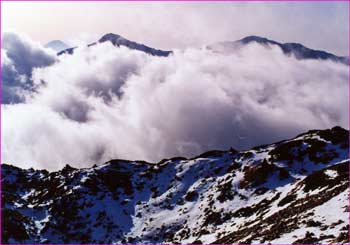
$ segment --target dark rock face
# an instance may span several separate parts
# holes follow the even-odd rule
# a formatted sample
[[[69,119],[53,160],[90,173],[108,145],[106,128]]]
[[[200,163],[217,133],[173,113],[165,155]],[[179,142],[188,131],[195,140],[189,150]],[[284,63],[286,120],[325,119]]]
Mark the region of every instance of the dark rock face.
[[[154,56],[164,56],[164,57],[168,56],[173,52],[171,51],[165,51],[152,48],[145,45],[130,41],[124,38],[119,35],[111,33],[104,35],[99,41],[100,43],[104,42],[109,41],[115,46],[124,46],[134,50],[138,50]]]
[[[240,43],[247,44],[253,42],[255,42],[266,45],[276,45],[280,47],[284,53],[288,55],[292,54],[298,59],[310,59],[331,60],[337,62],[343,63],[347,65],[349,65],[349,58],[347,57],[340,57],[330,53],[320,50],[316,50],[308,48],[298,43],[281,43],[261,37],[255,36],[248,36],[236,42],[242,42]]]
[[[235,243],[235,241],[243,239],[249,236],[248,243],[256,239],[264,242],[276,239],[290,232],[299,228],[299,224],[305,223],[304,214],[315,208],[324,204],[336,196],[347,191],[349,184],[349,161],[329,167],[313,173],[297,184],[297,187],[291,190],[286,198],[282,199],[278,206],[283,206],[288,203],[287,207],[264,219],[260,220],[254,225],[250,227],[242,229],[218,240],[215,242],[216,244],[223,243]],[[326,171],[333,169],[337,169],[338,177],[334,178],[329,185],[333,187],[330,188],[322,188],[323,186],[322,180],[319,181],[318,176]],[[321,243],[322,239],[321,237],[312,236],[312,241],[310,231],[306,231],[305,237],[294,241],[289,241],[297,244],[304,243]],[[316,194],[308,195],[302,198],[297,198],[297,194],[300,186],[301,186],[308,191],[311,182],[314,189],[324,190],[321,192]],[[317,231],[322,226],[328,229],[328,226],[318,221],[308,220],[306,226],[316,227]],[[246,216],[254,214],[252,210],[246,208],[240,212],[244,211]],[[258,233],[254,233],[255,229],[260,229]],[[347,237],[344,241],[349,241]],[[258,210],[261,211],[260,207]]]
[[[248,151],[238,152],[234,150],[224,151],[211,151],[192,159],[180,158],[166,159],[158,163],[149,163],[141,161],[113,160],[102,165],[78,170],[68,165],[60,171],[50,173],[44,170],[22,169],[2,163],[2,243],[198,243],[349,243],[348,213],[350,209],[348,204],[349,170],[349,132],[339,127],[325,130],[313,130],[289,140],[254,148]]]

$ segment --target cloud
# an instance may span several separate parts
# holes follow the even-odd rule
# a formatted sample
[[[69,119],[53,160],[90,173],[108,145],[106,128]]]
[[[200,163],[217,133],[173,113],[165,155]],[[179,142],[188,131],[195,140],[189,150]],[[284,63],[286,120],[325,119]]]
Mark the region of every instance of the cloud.
[[[56,58],[54,53],[49,50],[45,49],[38,44],[33,42],[24,36],[11,32],[2,33],[2,56],[1,60],[2,78],[2,84],[3,88],[2,93],[2,103],[6,104],[11,103],[18,103],[24,101],[25,93],[34,89],[31,78],[33,68],[50,66],[55,62]]]
[[[115,158],[138,159],[157,161],[166,157],[179,156],[193,156],[209,149],[227,149],[231,147],[242,149],[291,137],[308,129],[327,128],[335,125],[348,126],[348,66],[329,61],[307,60],[300,60],[286,56],[278,47],[268,47],[252,44],[231,53],[217,53],[203,49],[188,49],[184,51],[176,51],[170,57],[156,57],[122,47],[118,49],[107,42],[88,48],[80,48],[72,55],[62,55],[54,65],[33,70],[32,79],[38,90],[27,97],[26,104],[2,105],[3,161],[27,167],[58,169],[67,163],[81,167],[103,162]]]

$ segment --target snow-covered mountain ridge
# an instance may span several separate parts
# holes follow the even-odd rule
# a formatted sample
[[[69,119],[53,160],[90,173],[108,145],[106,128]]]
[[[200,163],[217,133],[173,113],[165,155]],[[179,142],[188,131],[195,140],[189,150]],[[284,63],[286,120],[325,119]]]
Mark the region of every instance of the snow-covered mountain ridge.
[[[102,165],[81,169],[72,168],[68,165],[60,171],[50,172],[45,170],[23,169],[7,164],[2,164],[2,243],[349,243],[349,131],[338,127],[326,130],[313,130],[292,139],[239,152],[232,149],[228,151],[211,151],[190,159],[180,157],[162,160],[158,163],[149,163],[141,161],[113,160]]]

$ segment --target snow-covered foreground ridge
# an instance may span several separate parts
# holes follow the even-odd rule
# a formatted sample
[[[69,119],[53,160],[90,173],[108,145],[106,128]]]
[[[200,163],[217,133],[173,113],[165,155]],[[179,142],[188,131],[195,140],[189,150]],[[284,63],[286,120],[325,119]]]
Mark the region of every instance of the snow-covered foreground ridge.
[[[77,169],[67,166],[60,171],[51,173],[44,170],[22,169],[6,164],[2,164],[2,243],[349,243],[349,237],[349,188],[349,132],[339,127],[326,130],[312,130],[293,139],[269,145],[259,146],[247,151],[210,151],[192,159],[178,158],[164,160],[158,163],[150,163],[139,161],[113,160],[102,165],[83,169]]]

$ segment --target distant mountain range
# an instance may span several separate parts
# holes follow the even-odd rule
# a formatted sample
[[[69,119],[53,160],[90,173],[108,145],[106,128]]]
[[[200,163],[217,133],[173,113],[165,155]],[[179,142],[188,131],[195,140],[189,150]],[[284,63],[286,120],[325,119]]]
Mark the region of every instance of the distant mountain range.
[[[254,42],[263,45],[269,46],[274,45],[280,47],[286,55],[294,55],[298,59],[311,59],[330,60],[335,62],[339,62],[344,64],[349,65],[349,57],[345,56],[337,56],[328,52],[320,50],[316,50],[308,48],[298,43],[281,43],[276,41],[270,40],[266,38],[257,36],[248,36],[244,38],[236,41],[231,41],[219,42],[206,47],[216,52],[223,52],[227,53],[232,52],[243,46]],[[131,49],[141,51],[154,56],[158,56],[165,57],[170,55],[173,51],[165,51],[146,46],[146,45],[131,41],[117,34],[109,33],[101,37],[97,42],[89,44],[88,46],[92,46],[98,44],[96,43],[111,42],[115,47],[124,46]],[[64,49],[58,52],[58,55],[67,54],[73,54],[75,47]]]
[[[294,55],[298,59],[310,59],[331,60],[337,62],[343,63],[349,65],[349,57],[344,56],[342,57],[320,50],[316,50],[308,48],[298,43],[280,43],[276,41],[270,40],[266,38],[257,36],[248,36],[236,41],[229,41],[216,43],[208,46],[208,48],[218,52],[234,52],[238,48],[251,43],[257,43],[263,45],[272,46],[276,46],[280,47],[283,52],[287,55]]]
[[[173,52],[171,51],[165,51],[152,48],[145,45],[134,42],[127,39],[119,35],[111,33],[107,34],[106,34],[99,39],[97,43],[110,42],[115,46],[119,47],[120,46],[124,46],[130,49],[141,51],[154,56],[161,56],[165,57],[171,54]],[[71,54],[74,52],[75,47],[71,48],[69,48],[64,50],[60,52],[58,52],[58,56],[66,53]],[[96,42],[88,45],[88,46],[92,46],[97,44]]]
[[[112,160],[102,165],[89,168],[77,169],[68,165],[60,171],[50,172],[45,170],[23,169],[2,163],[2,243],[90,243],[94,244],[127,243],[201,243],[230,244],[234,243],[313,244],[317,243],[330,244],[340,244],[349,243],[349,132],[339,127],[325,130],[313,130],[291,139],[239,152],[233,149],[226,151],[211,151],[190,159],[179,157],[152,163],[141,161]]]

